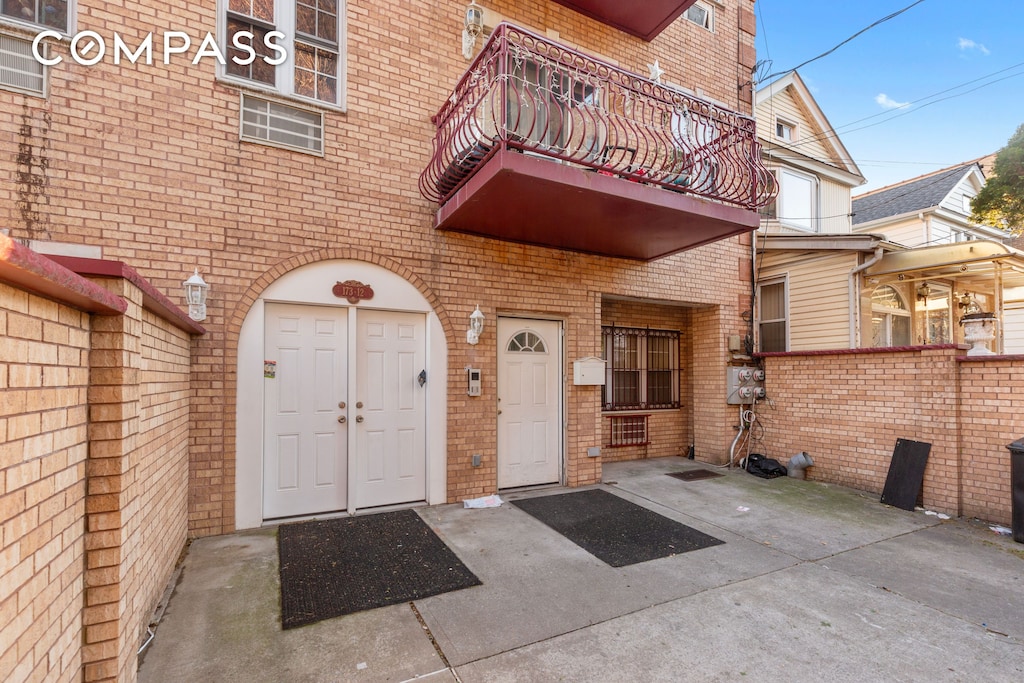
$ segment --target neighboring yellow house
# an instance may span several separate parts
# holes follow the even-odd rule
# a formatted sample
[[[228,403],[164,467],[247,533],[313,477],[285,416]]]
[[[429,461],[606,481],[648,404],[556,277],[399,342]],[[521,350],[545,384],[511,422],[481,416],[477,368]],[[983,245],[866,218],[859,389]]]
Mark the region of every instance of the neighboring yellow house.
[[[993,312],[998,320],[987,348],[997,353],[1024,354],[1024,253],[1006,245],[1004,232],[969,222],[970,202],[985,183],[982,158],[875,190],[849,200],[855,166],[795,72],[758,92],[755,110],[767,164],[779,178],[780,192],[775,204],[768,207],[757,248],[756,270],[758,351],[795,351],[965,343],[962,316],[974,312]]]
[[[755,282],[757,295],[758,351],[775,351],[846,348],[850,345],[857,312],[851,307],[851,279],[842,275],[858,266],[864,253],[872,253],[876,241],[851,234],[851,190],[866,181],[797,72],[792,72],[756,92],[755,113],[764,161],[778,179],[779,193],[775,202],[767,207],[756,245]]]

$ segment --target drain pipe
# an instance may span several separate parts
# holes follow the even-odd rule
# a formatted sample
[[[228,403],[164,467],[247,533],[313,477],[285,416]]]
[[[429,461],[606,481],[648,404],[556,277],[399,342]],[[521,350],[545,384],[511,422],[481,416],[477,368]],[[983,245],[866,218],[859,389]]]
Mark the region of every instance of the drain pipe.
[[[806,469],[814,464],[812,459],[806,451],[802,451],[791,458],[786,465],[788,476],[799,479],[806,479]]]
[[[865,262],[851,269],[849,276],[848,289],[850,324],[850,349],[859,348],[861,344],[861,308],[859,298],[859,289],[856,285],[858,275],[880,261],[883,256],[884,251],[882,246],[878,244],[875,248],[873,256]]]

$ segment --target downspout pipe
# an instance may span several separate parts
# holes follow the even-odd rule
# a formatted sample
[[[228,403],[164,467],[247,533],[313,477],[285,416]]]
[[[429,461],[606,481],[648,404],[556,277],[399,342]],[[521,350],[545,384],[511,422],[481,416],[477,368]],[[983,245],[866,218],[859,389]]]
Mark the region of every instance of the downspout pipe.
[[[850,349],[859,348],[861,344],[861,308],[859,298],[859,288],[857,284],[859,274],[866,270],[880,261],[884,254],[884,248],[880,245],[875,248],[873,256],[863,263],[853,268],[849,273],[848,290],[850,329]]]

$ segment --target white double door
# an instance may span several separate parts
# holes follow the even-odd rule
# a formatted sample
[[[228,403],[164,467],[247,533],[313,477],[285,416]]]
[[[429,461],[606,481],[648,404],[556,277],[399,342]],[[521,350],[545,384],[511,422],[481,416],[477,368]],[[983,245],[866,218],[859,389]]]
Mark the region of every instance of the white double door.
[[[263,518],[271,519],[415,502],[426,499],[426,394],[420,374],[425,372],[425,315],[415,313],[271,303],[265,309]]]

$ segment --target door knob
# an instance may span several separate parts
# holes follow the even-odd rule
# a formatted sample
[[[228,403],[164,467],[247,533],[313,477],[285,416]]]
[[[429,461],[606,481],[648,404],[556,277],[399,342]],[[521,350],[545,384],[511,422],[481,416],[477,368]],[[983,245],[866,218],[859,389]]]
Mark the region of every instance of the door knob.
[[[359,409],[363,408],[363,403],[360,401],[356,403],[356,408]]]
[[[498,415],[501,415],[502,413],[503,412],[499,409],[497,412]]]
[[[365,420],[364,419],[362,415],[357,415],[356,417],[356,421],[357,423],[361,423]]]
[[[347,418],[344,416],[338,416],[337,420],[339,424],[344,424],[347,422]]]
[[[341,409],[345,409],[347,406],[346,402],[342,401],[340,403],[339,401],[338,408]]]

